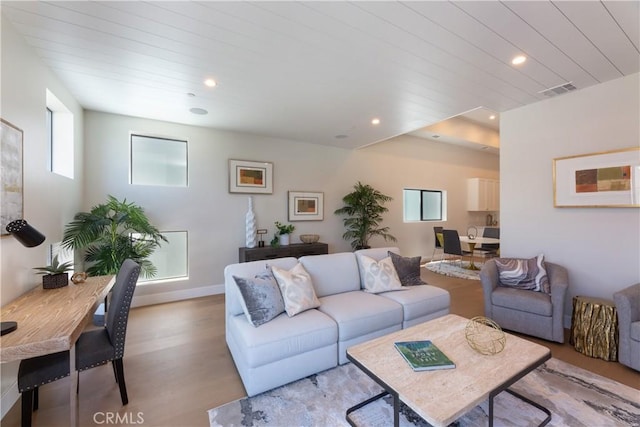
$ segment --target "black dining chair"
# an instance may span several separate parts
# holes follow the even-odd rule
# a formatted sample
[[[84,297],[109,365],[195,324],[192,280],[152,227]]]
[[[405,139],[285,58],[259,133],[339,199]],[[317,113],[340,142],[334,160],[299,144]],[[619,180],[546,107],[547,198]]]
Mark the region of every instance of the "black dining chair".
[[[112,362],[114,373],[118,384],[123,405],[128,404],[128,399],[124,377],[123,360],[126,332],[131,302],[140,271],[140,266],[128,258],[122,264],[116,277],[105,327],[83,332],[76,343],[76,368],[79,372]],[[26,427],[31,426],[32,411],[38,409],[38,387],[65,377],[69,375],[69,351],[61,352],[23,360],[20,364],[18,374],[18,388],[22,396],[22,419],[21,426]]]
[[[435,243],[434,246],[434,250],[432,254],[431,261],[433,261],[437,250],[439,249],[444,257],[443,246],[443,240],[442,233],[443,227],[439,226],[435,226],[433,227]]]
[[[461,244],[457,230],[448,230],[444,229],[442,232],[443,234],[444,246],[443,251],[445,255],[453,255],[460,260],[460,264],[462,267],[462,260],[465,255],[472,256],[472,252],[462,250]]]
[[[493,244],[483,243],[476,249],[484,253],[485,256],[493,257],[498,255],[500,244]],[[485,227],[483,231],[483,237],[493,238],[500,239],[500,228],[494,227]]]

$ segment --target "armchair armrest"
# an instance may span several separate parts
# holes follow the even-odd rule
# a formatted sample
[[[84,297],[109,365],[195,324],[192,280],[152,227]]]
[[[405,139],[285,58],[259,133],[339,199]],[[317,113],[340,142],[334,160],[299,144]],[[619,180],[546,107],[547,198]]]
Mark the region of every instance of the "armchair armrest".
[[[487,260],[484,264],[480,272],[481,283],[483,290],[484,306],[485,316],[492,319],[492,293],[499,283],[499,274],[495,260]]]

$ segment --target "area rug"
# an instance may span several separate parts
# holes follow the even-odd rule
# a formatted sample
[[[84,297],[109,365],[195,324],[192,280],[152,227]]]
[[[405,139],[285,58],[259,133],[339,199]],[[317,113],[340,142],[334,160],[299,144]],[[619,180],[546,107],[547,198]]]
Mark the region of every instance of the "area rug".
[[[382,389],[356,367],[349,363],[250,398],[244,398],[207,411],[211,427],[268,426],[280,427],[315,426],[322,427],[347,426],[345,415],[347,409],[379,393]],[[549,409],[553,416],[548,426],[594,426],[598,427],[621,426],[640,427],[640,391],[555,359],[551,359],[515,384],[512,389]],[[545,418],[545,414],[515,398],[510,393],[501,393],[494,400],[494,426],[526,426],[537,425]],[[386,397],[352,413],[352,417],[358,426],[367,427],[393,426],[393,412],[391,399]],[[452,427],[488,426],[488,402],[485,401],[452,424]],[[400,425],[404,427],[426,427],[430,425],[402,404]]]
[[[424,265],[424,267],[433,272],[444,275],[454,277],[472,280],[480,280],[479,271],[475,270],[470,270],[463,268],[469,266],[469,262],[462,262],[462,268],[459,261],[443,260],[445,261],[433,261]],[[476,263],[476,267],[480,265]]]

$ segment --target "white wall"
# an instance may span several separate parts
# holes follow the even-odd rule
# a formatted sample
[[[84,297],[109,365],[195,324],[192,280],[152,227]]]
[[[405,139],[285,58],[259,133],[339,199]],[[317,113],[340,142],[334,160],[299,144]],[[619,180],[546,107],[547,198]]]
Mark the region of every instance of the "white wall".
[[[640,281],[640,208],[553,208],[552,162],[554,158],[640,146],[640,102],[639,73],[504,113],[501,116],[501,255],[529,257],[543,252],[548,260],[568,267],[570,280],[569,296],[584,295],[612,299],[613,292]],[[570,314],[571,302],[569,297],[566,307]]]
[[[465,232],[471,219],[466,209],[466,178],[478,176],[497,178],[499,159],[493,155],[438,143],[419,138],[403,136],[360,150],[354,151],[263,137],[96,112],[85,112],[86,155],[84,161],[87,171],[84,208],[100,203],[110,194],[120,199],[125,198],[142,206],[156,226],[163,230],[189,230],[189,280],[140,286],[136,292],[137,304],[155,302],[222,291],[223,270],[226,265],[238,261],[238,247],[244,246],[244,218],[247,208],[247,195],[228,193],[228,159],[269,161],[274,163],[274,192],[270,195],[252,195],[259,228],[269,228],[268,241],[274,232],[274,221],[287,222],[287,191],[320,191],[324,193],[324,221],[295,222],[294,242],[302,233],[316,233],[328,244],[330,252],[350,250],[348,243],[341,238],[344,231],[341,218],[332,213],[341,205],[341,199],[359,179],[395,199],[388,205],[390,211],[383,222],[399,240],[398,244],[404,254],[430,256],[433,249],[433,223],[402,223],[402,189],[406,187],[443,189],[449,192],[449,220],[445,225]],[[188,139],[189,187],[185,188],[128,185],[129,135],[133,131]],[[383,240],[371,242],[375,246],[385,245]]]
[[[25,248],[11,236],[3,236],[0,240],[0,306],[5,304],[42,282],[40,276],[35,275],[32,268],[46,264],[49,244],[61,241],[63,227],[73,216],[80,206],[82,175],[81,159],[82,155],[83,111],[80,107],[50,71],[40,61],[8,22],[2,17],[1,34],[1,79],[0,116],[24,131],[23,151],[24,218],[47,237],[45,243],[35,248]],[[74,128],[76,156],[75,167],[76,179],[72,180],[48,172],[47,166],[48,150],[45,134],[46,104],[46,88],[51,90],[75,116]],[[2,415],[10,408],[18,393],[14,388],[17,363],[0,364],[2,384]]]

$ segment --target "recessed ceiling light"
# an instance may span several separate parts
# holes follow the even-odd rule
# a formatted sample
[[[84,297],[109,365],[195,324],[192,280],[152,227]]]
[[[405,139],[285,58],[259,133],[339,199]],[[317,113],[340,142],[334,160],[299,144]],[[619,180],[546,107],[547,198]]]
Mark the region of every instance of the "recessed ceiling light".
[[[519,65],[525,62],[527,58],[523,55],[518,55],[513,58],[511,62],[514,65]]]
[[[210,87],[214,87],[218,84],[217,83],[214,79],[209,78],[204,81],[205,86]]]
[[[490,115],[489,118],[491,120],[495,120],[496,116],[494,115]]]
[[[208,111],[202,108],[200,108],[194,107],[189,110],[191,113],[199,115],[204,115],[208,114]]]
[[[186,95],[189,97],[194,97],[197,96],[193,93],[187,93]]]
[[[376,125],[380,124],[380,120],[379,118],[375,118],[371,120],[371,123],[374,125]]]
[[[348,135],[342,134],[340,134],[335,136],[336,139],[344,139],[348,138]]]

